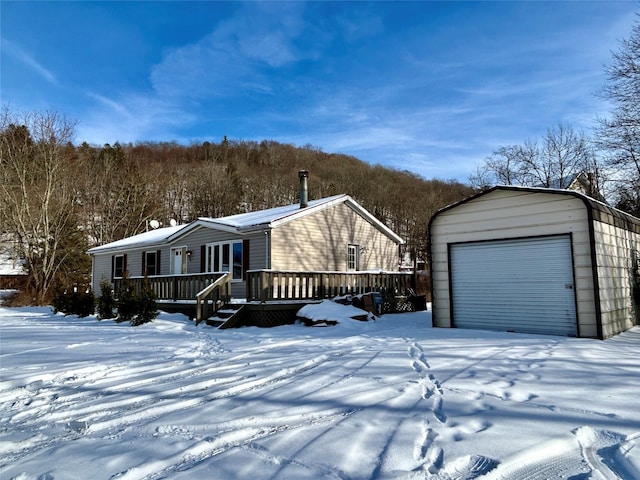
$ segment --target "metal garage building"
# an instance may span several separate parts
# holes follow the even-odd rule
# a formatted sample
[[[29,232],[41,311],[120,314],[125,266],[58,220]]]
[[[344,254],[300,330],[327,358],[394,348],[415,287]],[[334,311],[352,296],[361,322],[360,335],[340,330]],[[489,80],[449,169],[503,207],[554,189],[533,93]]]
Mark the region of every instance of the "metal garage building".
[[[604,339],[640,323],[640,220],[575,191],[524,187],[500,186],[491,189],[439,210],[432,218],[429,224],[434,326],[469,328],[599,338]]]

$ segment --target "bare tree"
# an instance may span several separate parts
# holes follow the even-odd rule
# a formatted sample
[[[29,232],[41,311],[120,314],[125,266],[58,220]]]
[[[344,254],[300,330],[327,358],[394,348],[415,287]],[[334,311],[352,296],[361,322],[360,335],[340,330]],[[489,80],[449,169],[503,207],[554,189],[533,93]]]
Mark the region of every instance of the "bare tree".
[[[73,162],[73,148],[70,143],[74,129],[74,123],[55,113],[28,113],[21,115],[14,114],[5,107],[0,118],[0,215],[3,228],[16,239],[21,255],[25,258],[29,277],[29,284],[36,303],[44,303],[57,276],[75,255],[84,254],[82,247],[76,248],[68,240],[83,238],[78,234],[77,217],[78,199],[77,191],[70,180],[75,169]]]
[[[621,41],[619,51],[612,53],[612,64],[605,68],[608,83],[599,94],[612,103],[612,110],[609,117],[599,119],[599,127],[596,138],[598,147],[606,154],[606,163],[617,172],[615,176],[618,206],[640,217],[640,48],[640,13],[633,27],[630,37]]]
[[[96,150],[82,146],[78,149],[82,152],[83,169],[77,173],[76,178],[82,178],[82,202],[89,234],[93,238],[92,243],[103,244],[145,231],[150,220],[158,219],[163,215],[162,204],[163,192],[159,184],[161,173],[150,165],[143,165],[141,159],[128,153],[126,149],[117,143],[112,146],[108,145]]]
[[[494,185],[511,185],[536,186],[550,188],[568,188],[577,175],[583,173],[590,178],[586,193],[597,198],[602,190],[602,173],[590,143],[582,132],[576,132],[572,127],[559,123],[556,127],[548,129],[540,142],[528,140],[521,145],[514,145],[500,147],[477,168],[477,172],[469,178],[470,182],[475,188],[482,189]]]

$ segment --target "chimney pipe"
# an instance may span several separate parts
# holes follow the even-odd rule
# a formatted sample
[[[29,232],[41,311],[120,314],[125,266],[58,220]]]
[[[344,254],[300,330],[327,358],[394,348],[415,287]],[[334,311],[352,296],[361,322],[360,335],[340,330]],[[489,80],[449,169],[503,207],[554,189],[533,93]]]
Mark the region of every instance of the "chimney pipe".
[[[306,208],[308,205],[308,188],[307,184],[308,172],[307,170],[300,170],[298,173],[300,181],[300,208]]]

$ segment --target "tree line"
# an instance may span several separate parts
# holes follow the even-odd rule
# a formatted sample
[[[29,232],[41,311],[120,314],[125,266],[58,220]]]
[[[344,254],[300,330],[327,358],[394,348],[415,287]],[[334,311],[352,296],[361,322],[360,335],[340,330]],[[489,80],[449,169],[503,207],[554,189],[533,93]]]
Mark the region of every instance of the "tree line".
[[[92,246],[107,243],[148,230],[157,222],[165,226],[186,223],[201,217],[219,217],[296,203],[299,195],[298,169],[309,170],[309,200],[347,193],[406,240],[405,250],[411,258],[426,259],[428,222],[435,210],[473,194],[472,187],[453,180],[427,180],[413,173],[369,164],[350,156],[324,152],[311,146],[297,147],[272,141],[252,142],[224,138],[220,141],[183,145],[171,142],[103,145],[72,145],[74,123],[56,112],[17,114],[5,108],[0,119],[0,194],[4,201],[0,203],[0,228],[5,237],[12,240],[29,273],[29,302],[48,303],[54,286],[86,281],[91,269],[86,250]]]

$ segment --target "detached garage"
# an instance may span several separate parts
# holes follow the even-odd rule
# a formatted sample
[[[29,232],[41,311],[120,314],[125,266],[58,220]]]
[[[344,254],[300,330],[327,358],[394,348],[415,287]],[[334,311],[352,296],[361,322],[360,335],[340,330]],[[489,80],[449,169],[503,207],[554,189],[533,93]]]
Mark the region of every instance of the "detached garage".
[[[437,327],[453,327],[599,338],[604,339],[638,324],[640,315],[640,220],[575,191],[508,186],[496,187],[440,210],[431,219],[429,228],[433,302],[433,324]]]

